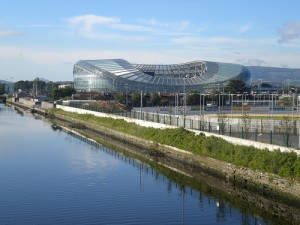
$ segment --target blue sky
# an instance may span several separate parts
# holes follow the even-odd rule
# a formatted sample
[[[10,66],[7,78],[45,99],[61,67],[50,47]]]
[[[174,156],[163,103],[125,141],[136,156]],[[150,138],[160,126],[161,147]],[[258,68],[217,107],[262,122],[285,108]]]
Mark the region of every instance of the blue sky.
[[[30,80],[40,76],[52,81],[65,80],[73,80],[72,71],[74,63],[82,59],[123,58],[134,63],[150,63],[157,64],[180,63],[196,60],[207,60],[223,62],[238,63],[246,65],[273,66],[277,67],[300,68],[300,0],[287,0],[283,1],[273,0],[253,0],[249,1],[237,0],[213,0],[207,1],[195,0],[48,0],[2,0],[0,10],[0,79],[16,80]]]

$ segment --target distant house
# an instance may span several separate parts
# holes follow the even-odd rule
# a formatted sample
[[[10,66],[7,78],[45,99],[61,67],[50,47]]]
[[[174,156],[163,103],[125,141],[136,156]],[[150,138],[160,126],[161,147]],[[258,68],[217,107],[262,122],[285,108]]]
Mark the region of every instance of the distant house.
[[[74,87],[73,86],[72,84],[62,84],[58,86],[58,89],[64,89],[69,87],[70,88]]]
[[[39,96],[32,98],[32,101],[39,103],[43,102],[44,101],[49,101],[50,100],[49,97],[45,96]]]
[[[21,98],[29,97],[29,96],[26,92],[20,91],[18,91],[18,92],[14,94],[14,97],[18,99]]]

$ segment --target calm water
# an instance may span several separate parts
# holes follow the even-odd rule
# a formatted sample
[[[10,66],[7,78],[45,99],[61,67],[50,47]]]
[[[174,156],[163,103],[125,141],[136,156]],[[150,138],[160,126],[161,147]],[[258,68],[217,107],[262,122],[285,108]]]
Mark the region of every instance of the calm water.
[[[61,131],[54,131],[48,123],[34,118],[26,114],[22,115],[14,110],[0,104],[0,179],[1,183],[0,194],[0,224],[231,224],[268,224],[257,216],[247,214],[211,196],[206,195],[187,186],[183,187],[170,180],[146,164],[141,163],[100,145],[88,143],[79,138]]]

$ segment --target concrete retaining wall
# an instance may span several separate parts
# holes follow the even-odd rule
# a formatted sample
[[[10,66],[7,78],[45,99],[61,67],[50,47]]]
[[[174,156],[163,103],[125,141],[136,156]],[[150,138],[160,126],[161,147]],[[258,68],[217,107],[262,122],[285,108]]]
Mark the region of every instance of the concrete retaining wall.
[[[44,102],[41,102],[41,108],[46,109],[48,109],[53,108],[54,104],[52,103],[46,102],[42,101]]]
[[[28,106],[29,107],[33,107],[35,104],[35,102],[24,98],[20,98],[19,101],[19,103],[23,103],[21,104]]]

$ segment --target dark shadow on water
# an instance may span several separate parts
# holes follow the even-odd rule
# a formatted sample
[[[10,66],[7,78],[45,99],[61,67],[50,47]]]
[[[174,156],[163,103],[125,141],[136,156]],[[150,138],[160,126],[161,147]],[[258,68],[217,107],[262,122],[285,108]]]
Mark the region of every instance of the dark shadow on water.
[[[168,156],[154,157],[150,152],[145,149],[138,148],[121,143],[117,143],[117,141],[112,142],[105,137],[99,138],[102,140],[97,140],[100,144],[73,133],[67,132],[72,136],[90,145],[93,150],[101,150],[135,167],[139,167],[142,173],[153,174],[156,180],[167,178],[166,188],[170,193],[173,184],[180,188],[184,205],[184,195],[198,195],[200,205],[203,204],[203,197],[205,197],[217,199],[217,212],[216,217],[217,221],[221,221],[225,218],[231,216],[231,212],[232,208],[238,208],[242,215],[241,224],[250,225],[254,221],[249,218],[254,218],[256,224],[262,222],[257,218],[262,218],[268,224],[274,224],[278,225],[289,224],[300,224],[300,209],[279,203],[259,194],[254,193],[247,189],[235,186],[230,182],[225,181],[222,177],[217,178],[214,174],[210,174],[199,166],[187,163]],[[171,168],[176,168],[176,171]]]

